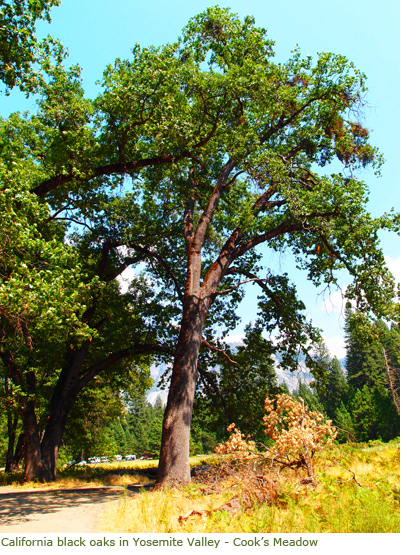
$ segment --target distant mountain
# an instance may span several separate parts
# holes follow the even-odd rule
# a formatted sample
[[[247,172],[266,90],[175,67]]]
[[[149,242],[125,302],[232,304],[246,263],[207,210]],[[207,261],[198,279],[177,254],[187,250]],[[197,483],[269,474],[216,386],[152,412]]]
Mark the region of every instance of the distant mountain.
[[[313,381],[313,377],[306,365],[302,356],[299,363],[299,367],[296,371],[292,372],[281,368],[281,357],[276,355],[275,370],[280,384],[285,383],[287,386],[290,392],[296,391],[298,388],[300,383],[309,384]],[[169,388],[162,389],[158,387],[158,383],[166,368],[166,364],[161,364],[157,366],[155,364],[151,369],[151,376],[155,379],[152,387],[146,394],[147,401],[153,405],[159,397],[165,405],[166,404],[168,395]]]
[[[169,388],[162,389],[158,387],[158,383],[161,377],[164,373],[167,367],[164,363],[157,365],[153,365],[150,370],[151,376],[154,380],[153,386],[146,394],[146,398],[148,402],[154,405],[158,397],[161,399],[164,404],[166,404],[168,395]]]
[[[287,370],[282,369],[280,363],[276,362],[275,370],[280,384],[285,384],[290,392],[296,391],[299,387],[299,384],[302,383],[309,385],[314,379],[313,375],[311,374],[309,370],[303,362],[299,363],[299,368],[295,371],[292,372]]]

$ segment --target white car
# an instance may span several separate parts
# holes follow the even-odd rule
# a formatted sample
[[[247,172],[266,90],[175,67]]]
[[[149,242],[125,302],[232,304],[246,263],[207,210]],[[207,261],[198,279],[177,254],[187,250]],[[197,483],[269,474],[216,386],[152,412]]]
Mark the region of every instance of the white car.
[[[114,455],[114,459],[117,461],[121,461],[122,460],[122,456],[120,455]]]
[[[129,461],[136,460],[136,456],[134,455],[128,455],[123,458],[127,461]]]

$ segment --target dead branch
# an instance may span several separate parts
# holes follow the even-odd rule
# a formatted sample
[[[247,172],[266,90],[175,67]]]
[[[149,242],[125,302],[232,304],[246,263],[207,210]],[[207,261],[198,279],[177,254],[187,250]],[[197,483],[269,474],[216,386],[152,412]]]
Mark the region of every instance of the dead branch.
[[[354,439],[355,443],[357,443],[357,439],[353,434],[346,430],[340,428],[336,426],[333,427],[337,428],[335,429],[340,431],[346,433],[352,437]]]
[[[354,472],[346,467],[340,463],[334,460],[335,464],[339,465],[340,466],[352,474],[353,474],[353,477],[348,480],[341,481],[337,480],[335,481],[339,483],[344,483],[353,480],[357,483],[357,485],[361,487],[365,487],[358,481]]]
[[[395,390],[394,384],[393,381],[393,377],[391,374],[391,369],[389,365],[388,360],[385,349],[383,347],[383,351],[385,363],[387,370],[388,377],[391,391],[393,399],[393,402],[398,412],[398,415],[400,415],[400,399],[398,394]]]

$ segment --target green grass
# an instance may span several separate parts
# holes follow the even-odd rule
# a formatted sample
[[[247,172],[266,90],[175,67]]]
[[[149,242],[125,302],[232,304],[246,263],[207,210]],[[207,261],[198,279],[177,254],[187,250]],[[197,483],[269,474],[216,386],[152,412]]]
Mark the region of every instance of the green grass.
[[[319,484],[316,489],[300,484],[301,475],[290,473],[284,476],[278,501],[274,507],[264,503],[256,503],[253,507],[238,514],[221,511],[192,515],[181,523],[178,516],[188,514],[191,510],[209,511],[218,507],[238,493],[238,488],[221,487],[220,492],[213,495],[202,495],[202,485],[194,484],[183,489],[141,493],[136,498],[123,500],[119,505],[115,505],[103,516],[101,531],[139,533],[149,532],[244,533],[399,533],[399,445],[396,441],[389,444],[375,442],[371,444],[335,446],[320,456],[317,468]],[[354,472],[357,480],[363,487],[359,486],[353,478],[353,474],[347,470],[343,466]],[[338,461],[342,466],[335,465],[333,461]]]

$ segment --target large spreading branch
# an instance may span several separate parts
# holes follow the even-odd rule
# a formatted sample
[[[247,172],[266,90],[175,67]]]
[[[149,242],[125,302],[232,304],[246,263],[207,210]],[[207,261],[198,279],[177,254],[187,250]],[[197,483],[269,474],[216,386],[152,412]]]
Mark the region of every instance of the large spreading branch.
[[[174,354],[170,350],[163,346],[157,344],[141,343],[136,343],[131,346],[111,354],[101,361],[89,367],[84,371],[79,379],[78,388],[80,390],[84,387],[98,374],[113,364],[123,359],[137,355],[146,355],[159,353],[164,354]]]
[[[56,175],[42,182],[30,191],[40,197],[44,196],[50,192],[65,184],[74,180],[78,182],[84,182],[98,177],[129,173],[139,169],[151,166],[157,166],[167,164],[171,164],[187,156],[188,152],[184,152],[177,156],[171,155],[164,155],[128,162],[120,162],[113,164],[101,166],[86,172],[85,176],[76,175],[71,170],[69,173]]]
[[[202,214],[197,225],[193,240],[191,246],[196,251],[201,250],[208,226],[212,219],[216,208],[224,190],[228,183],[229,176],[236,164],[234,160],[231,157],[226,163],[221,171],[218,179],[207,205]]]

